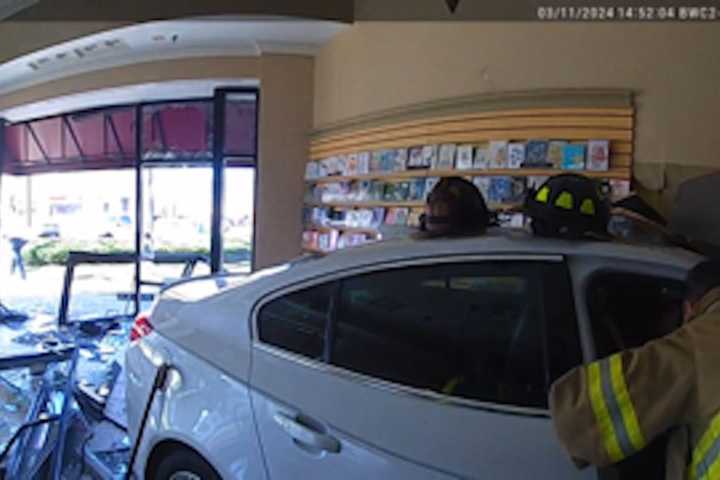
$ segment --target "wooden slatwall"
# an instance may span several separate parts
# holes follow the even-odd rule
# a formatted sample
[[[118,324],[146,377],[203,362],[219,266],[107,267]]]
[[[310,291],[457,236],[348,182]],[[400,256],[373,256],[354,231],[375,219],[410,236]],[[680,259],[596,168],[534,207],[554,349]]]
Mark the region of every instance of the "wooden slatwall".
[[[610,141],[610,171],[606,177],[630,180],[633,154],[634,109],[630,107],[562,107],[558,108],[531,108],[465,113],[389,123],[374,127],[359,128],[353,131],[327,132],[313,136],[309,155],[311,160],[319,160],[338,155],[389,148],[401,148],[421,145],[451,143],[461,144],[485,142],[495,140],[524,141],[536,139],[580,141],[595,139]]]

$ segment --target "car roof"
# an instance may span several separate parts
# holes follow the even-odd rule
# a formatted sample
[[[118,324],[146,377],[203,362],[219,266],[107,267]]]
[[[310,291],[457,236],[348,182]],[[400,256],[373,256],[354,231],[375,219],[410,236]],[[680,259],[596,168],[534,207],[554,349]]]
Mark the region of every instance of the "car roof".
[[[434,258],[498,256],[507,257],[517,256],[525,258],[535,256],[592,257],[663,266],[687,271],[703,258],[699,255],[681,248],[644,244],[634,244],[615,241],[567,240],[538,237],[520,229],[492,228],[485,234],[471,237],[435,238],[411,238],[378,242],[322,255],[304,256],[292,262],[260,270],[248,276],[204,277],[176,283],[164,290],[164,297],[186,302],[221,297],[240,288],[250,299],[294,284],[323,278],[341,272],[375,265],[414,261]]]
[[[644,244],[637,244],[615,241],[569,240],[539,237],[521,229],[491,228],[486,234],[472,237],[418,238],[410,238],[375,243],[323,255],[308,261],[301,261],[277,276],[289,279],[293,277],[299,279],[308,275],[316,275],[361,267],[367,265],[436,257],[497,255],[508,256],[549,255],[602,257],[664,265],[687,270],[703,258],[698,255],[682,248]]]

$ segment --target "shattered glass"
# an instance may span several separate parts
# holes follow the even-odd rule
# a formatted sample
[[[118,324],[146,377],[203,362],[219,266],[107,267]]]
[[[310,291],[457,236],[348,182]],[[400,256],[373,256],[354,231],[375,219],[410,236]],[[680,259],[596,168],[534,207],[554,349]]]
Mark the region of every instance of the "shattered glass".
[[[5,315],[0,320],[0,457],[0,466],[6,470],[5,478],[28,480],[50,478],[58,479],[125,478],[131,447],[127,432],[124,361],[133,321],[132,316],[123,314],[107,318],[77,321],[60,325],[57,316],[45,312],[29,311],[29,318]],[[149,298],[142,298],[141,307],[148,307]]]
[[[32,379],[27,368],[7,371],[0,373],[0,402],[2,402],[2,409],[0,412],[0,451],[4,450],[10,440],[28,416],[33,397]]]
[[[16,435],[24,423],[63,414],[68,429],[60,466],[64,478],[81,478],[90,471],[101,478],[124,478],[131,446],[125,430],[124,388],[121,384],[125,349],[127,345],[132,322],[129,317],[121,317],[111,322],[81,323],[61,327],[46,318],[36,317],[20,325],[0,324],[0,452],[8,448],[6,460],[7,478],[44,478],[49,474],[60,434],[60,421],[34,426]],[[70,372],[69,352],[77,347],[77,361],[74,372]],[[73,398],[67,399],[67,386],[72,373],[73,379]],[[8,444],[15,434],[13,445]],[[15,367],[18,362],[26,364]]]
[[[9,395],[8,409],[4,410],[1,420],[9,426],[10,436],[4,438],[3,450],[9,448],[7,460],[7,478],[37,478],[47,474],[50,460],[59,434],[59,422],[46,423],[26,429],[17,435],[13,444],[8,444],[14,434],[19,431],[24,423],[53,417],[62,413],[67,400],[66,387],[70,373],[70,361],[48,363],[44,368],[35,366],[3,371],[1,376],[5,394]]]

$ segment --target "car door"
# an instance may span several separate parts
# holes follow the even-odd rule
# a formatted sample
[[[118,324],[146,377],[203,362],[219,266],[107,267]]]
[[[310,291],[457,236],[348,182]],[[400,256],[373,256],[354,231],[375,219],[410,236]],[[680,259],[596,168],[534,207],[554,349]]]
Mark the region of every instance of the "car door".
[[[589,472],[579,473],[566,457],[555,438],[547,410],[547,389],[553,379],[582,361],[568,273],[561,257],[477,257],[434,259],[380,266],[344,273],[322,284],[302,285],[266,299],[257,308],[252,370],[253,406],[270,477],[275,480],[288,478],[399,479],[469,478],[591,478]]]
[[[580,273],[581,283],[584,287],[584,306],[587,310],[596,358],[603,358],[622,350],[637,348],[652,340],[667,335],[682,324],[682,304],[685,291],[684,278],[686,271],[629,262],[618,264],[604,260],[600,266],[590,261],[587,269],[576,268],[576,273]],[[661,435],[640,452],[616,466],[599,470],[600,478],[665,478],[665,456],[667,437]]]

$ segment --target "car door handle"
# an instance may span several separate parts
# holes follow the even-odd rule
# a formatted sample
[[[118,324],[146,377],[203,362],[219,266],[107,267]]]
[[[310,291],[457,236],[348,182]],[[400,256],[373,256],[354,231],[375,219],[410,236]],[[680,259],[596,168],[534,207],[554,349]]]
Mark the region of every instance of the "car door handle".
[[[291,437],[298,442],[323,451],[336,454],[340,452],[341,448],[340,442],[335,438],[329,435],[317,431],[301,423],[296,419],[289,416],[283,413],[278,412],[274,414],[274,421]]]

